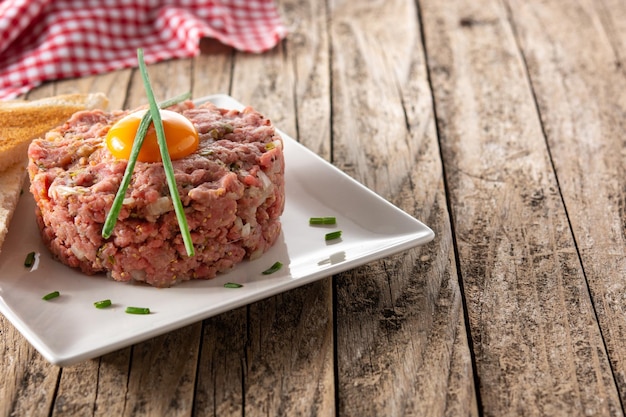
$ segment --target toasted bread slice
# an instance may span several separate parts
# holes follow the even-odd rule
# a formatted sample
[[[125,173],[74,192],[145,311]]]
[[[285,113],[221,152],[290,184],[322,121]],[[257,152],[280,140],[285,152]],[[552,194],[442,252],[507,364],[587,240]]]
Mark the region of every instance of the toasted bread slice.
[[[0,249],[7,235],[9,223],[15,210],[26,175],[26,169],[25,165],[21,163],[17,163],[0,173]]]
[[[23,100],[0,101],[0,250],[8,231],[8,226],[16,207],[26,175],[27,151],[29,145],[34,138],[41,137],[48,131],[65,122],[77,111],[99,108],[106,108],[108,101],[107,97],[101,93],[94,94],[74,94],[62,95],[29,101]]]
[[[55,96],[31,101],[15,100],[0,102],[0,172],[17,163],[26,161],[27,149],[32,139],[42,136],[51,129],[63,123],[77,111],[98,108],[105,108],[108,104],[108,98],[100,92],[93,94],[71,94]]]

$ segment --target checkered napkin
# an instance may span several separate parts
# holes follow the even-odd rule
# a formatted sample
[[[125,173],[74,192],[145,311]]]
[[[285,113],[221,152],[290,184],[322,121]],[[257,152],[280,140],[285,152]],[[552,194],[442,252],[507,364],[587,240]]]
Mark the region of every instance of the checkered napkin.
[[[202,37],[214,38],[241,51],[258,53],[271,49],[287,34],[273,0],[1,0],[0,5],[0,99],[9,99],[26,92],[45,81],[97,74],[137,65],[137,48],[143,48],[145,60],[148,64],[171,58],[190,57],[199,54],[199,42]]]

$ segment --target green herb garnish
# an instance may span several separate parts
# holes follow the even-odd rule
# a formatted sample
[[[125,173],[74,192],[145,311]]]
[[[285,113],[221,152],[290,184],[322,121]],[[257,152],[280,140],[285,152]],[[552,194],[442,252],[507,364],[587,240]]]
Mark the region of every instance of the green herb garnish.
[[[112,304],[110,299],[107,299],[103,300],[94,302],[95,309],[96,308],[101,309],[109,307]]]
[[[140,70],[148,98],[152,118],[160,150],[167,181],[183,240],[188,256],[194,256],[194,248],[184,210],[178,191],[173,168],[167,145],[162,121],[159,108],[154,96],[151,86],[146,66],[143,57],[143,51],[140,47],[137,51]]]
[[[188,256],[193,256],[195,252],[183,206],[179,196],[171,160],[167,147],[159,106],[156,102],[151,86],[145,62],[143,58],[143,51],[140,47],[137,52],[140,71],[148,99],[150,109],[143,117],[137,131],[124,177],[102,231],[102,236],[106,238],[110,237],[122,206],[126,191],[130,182],[136,159],[151,121],[154,126],[169,189],[182,237]],[[166,108],[174,103],[166,102]],[[189,96],[185,95],[183,100]]]
[[[58,291],[54,291],[52,292],[47,294],[42,297],[43,300],[50,300],[56,298],[60,296],[60,292]]]
[[[125,309],[125,313],[132,314],[138,314],[143,315],[150,314],[150,310],[149,308],[141,307],[134,307],[130,306]]]
[[[282,268],[283,264],[281,262],[277,261],[269,268],[262,272],[263,275],[268,275],[273,273],[277,271]]]
[[[24,266],[29,268],[33,266],[35,262],[36,257],[36,253],[34,251],[29,253],[28,253],[26,257],[24,262]]]
[[[333,240],[337,239],[341,237],[342,233],[341,231],[333,231],[335,232],[328,233],[325,235],[325,239],[326,241]]]
[[[328,216],[330,217],[311,217],[309,220],[309,224],[312,225],[332,225],[336,224],[336,219],[337,218],[333,217]]]
[[[243,285],[238,283],[228,282],[224,284],[225,289],[226,288],[239,288],[243,287]]]
[[[111,209],[108,214],[103,227],[102,233],[102,237],[106,239],[110,237],[116,223],[123,204],[126,192],[131,181],[136,161],[147,132],[152,121],[152,117],[150,112],[146,112],[142,118],[137,130],[125,172],[123,178],[112,205]],[[190,97],[190,93],[186,93],[162,102],[159,106],[163,108],[169,107]]]

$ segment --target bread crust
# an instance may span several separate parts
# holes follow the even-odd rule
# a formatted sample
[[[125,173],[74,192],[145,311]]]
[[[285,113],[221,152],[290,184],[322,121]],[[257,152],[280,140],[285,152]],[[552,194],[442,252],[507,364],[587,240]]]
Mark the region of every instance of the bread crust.
[[[46,132],[64,123],[75,113],[79,111],[99,108],[104,109],[108,106],[108,99],[103,93],[81,94],[76,93],[49,97],[36,100],[20,100],[0,101],[0,251],[8,231],[8,227],[19,198],[26,175],[27,155],[28,147],[33,139],[44,136]]]
[[[100,93],[92,94],[71,94],[55,96],[32,101],[16,100],[0,102],[0,172],[19,162],[25,163],[27,156],[27,149],[32,139],[43,136],[46,132],[68,120],[72,114],[82,110],[100,108],[104,109],[108,104],[108,100],[104,94]]]
[[[8,227],[18,202],[26,175],[26,169],[25,164],[17,163],[0,173],[0,250],[8,232]]]

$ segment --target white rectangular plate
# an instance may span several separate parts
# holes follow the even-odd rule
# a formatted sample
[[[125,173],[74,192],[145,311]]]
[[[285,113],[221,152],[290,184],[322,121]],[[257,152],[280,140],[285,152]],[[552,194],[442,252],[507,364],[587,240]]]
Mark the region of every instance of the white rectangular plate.
[[[143,285],[115,282],[102,276],[89,277],[52,259],[40,238],[34,215],[35,202],[29,192],[25,191],[21,198],[0,256],[0,311],[48,361],[61,367],[102,355],[221,313],[430,241],[435,236],[431,229],[372,192],[283,133],[286,159],[286,205],[282,219],[283,229],[278,241],[270,251],[255,261],[245,261],[231,271],[212,280],[187,282],[168,289],[158,289]],[[212,101],[219,107],[242,109],[242,105],[228,95],[213,95],[195,102]],[[308,218],[318,216],[335,216],[339,221],[335,227],[309,227]],[[127,306],[150,307],[150,315],[132,315],[124,313]],[[38,261],[32,269],[24,267],[25,256],[32,251],[38,252]],[[324,234],[333,230],[342,230],[342,239],[330,243],[325,242]],[[282,261],[284,267],[270,276],[262,273],[276,261]],[[106,309],[95,309],[93,302],[103,299],[112,299],[112,306]],[[42,295],[58,290],[62,296],[49,301],[42,301]],[[226,282],[241,283],[243,287],[235,289],[223,287]]]

